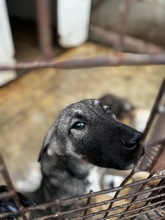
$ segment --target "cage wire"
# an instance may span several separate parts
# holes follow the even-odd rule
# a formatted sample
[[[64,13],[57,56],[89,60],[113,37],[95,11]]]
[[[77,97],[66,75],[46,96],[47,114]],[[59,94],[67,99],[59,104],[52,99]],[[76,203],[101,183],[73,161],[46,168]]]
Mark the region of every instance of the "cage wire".
[[[65,219],[83,220],[86,219],[101,219],[99,220],[108,219],[146,219],[150,220],[161,219],[165,219],[165,141],[165,79],[164,79],[160,88],[149,118],[146,128],[138,145],[138,153],[135,165],[131,172],[125,179],[119,187],[95,192],[90,191],[88,194],[82,195],[76,197],[59,200],[56,200],[52,202],[27,208],[22,207],[19,200],[8,171],[2,156],[0,154],[0,172],[9,190],[8,194],[3,192],[0,196],[0,200],[6,197],[10,197],[13,199],[22,219],[31,219],[29,214],[36,210],[44,210],[48,208],[54,209],[54,207],[59,210],[50,215],[45,215],[40,218],[34,218],[42,220],[51,219],[61,219],[61,217]],[[142,171],[146,171],[151,174],[146,178],[138,181],[131,181],[134,175]],[[0,214],[0,219],[6,218],[14,213],[6,213],[4,214]],[[69,204],[71,208],[67,211],[60,211],[61,207],[68,206]],[[107,196],[107,194],[112,192],[116,194],[113,197]],[[146,149],[144,155],[141,159],[142,149]],[[70,214],[75,217],[69,218]],[[72,208],[71,204],[74,204],[74,208]]]
[[[9,191],[0,194],[0,201],[5,198],[12,198],[17,208],[20,215],[20,219],[28,220],[32,219],[29,214],[37,210],[45,210],[49,208],[59,210],[50,215],[44,215],[40,218],[34,218],[39,220],[56,219],[70,219],[79,220],[96,219],[101,220],[110,219],[114,220],[119,219],[132,219],[141,220],[145,219],[150,220],[165,219],[165,133],[165,80],[164,78],[153,107],[145,130],[138,144],[138,153],[135,165],[130,174],[124,180],[119,187],[117,187],[96,192],[91,191],[87,194],[81,195],[76,197],[53,201],[49,203],[24,208],[21,204],[4,160],[2,155],[0,155],[0,172],[4,181],[7,186]],[[132,54],[116,53],[108,56],[100,56],[89,58],[70,60],[51,60],[23,63],[19,63],[12,65],[1,65],[0,70],[28,70],[36,68],[44,68],[48,67],[64,69],[84,68],[106,66],[133,65],[154,65],[165,64],[165,54]],[[41,16],[40,10],[37,11],[39,30],[43,25],[48,32],[47,36],[39,34],[40,47],[44,57],[50,58],[50,54],[46,50],[51,51],[51,45],[47,43],[50,42],[50,19],[47,19],[47,23],[44,23],[45,19],[45,16],[49,14],[49,11]],[[128,15],[130,8],[131,0],[124,0],[122,3],[120,13],[121,23],[119,30],[118,51],[123,51],[126,25],[128,20]],[[148,177],[140,180],[134,180],[134,176],[142,171],[146,171],[149,173]],[[16,213],[10,212],[11,213],[0,214],[0,219],[10,219],[10,216]],[[110,40],[110,35],[101,30],[97,29],[102,34],[101,37]],[[62,207],[71,205],[74,204],[68,211],[62,211]],[[40,6],[45,5],[45,0],[40,0]],[[145,149],[144,157],[140,157],[143,149]],[[106,196],[110,193],[114,193],[114,197]],[[49,6],[44,9],[49,10]],[[71,215],[75,217],[70,218]]]

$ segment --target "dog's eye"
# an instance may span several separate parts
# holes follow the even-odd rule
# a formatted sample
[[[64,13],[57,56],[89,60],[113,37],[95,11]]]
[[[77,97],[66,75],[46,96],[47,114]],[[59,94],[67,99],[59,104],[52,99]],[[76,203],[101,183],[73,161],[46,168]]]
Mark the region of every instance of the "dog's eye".
[[[73,127],[71,128],[76,129],[80,130],[85,128],[85,123],[79,121],[75,123],[71,126]]]
[[[112,115],[111,108],[109,107],[108,106],[105,110],[107,114]]]

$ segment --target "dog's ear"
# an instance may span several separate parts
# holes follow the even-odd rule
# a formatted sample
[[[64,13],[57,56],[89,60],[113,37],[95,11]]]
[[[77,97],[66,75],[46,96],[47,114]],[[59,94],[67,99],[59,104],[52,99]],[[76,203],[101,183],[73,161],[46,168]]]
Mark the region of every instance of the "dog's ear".
[[[38,158],[38,163],[46,152],[47,152],[47,154],[51,156],[52,155],[56,152],[57,154],[62,155],[62,153],[60,149],[60,147],[57,141],[57,138],[55,133],[56,127],[53,125],[48,131],[46,136],[45,137],[42,148],[41,150]]]

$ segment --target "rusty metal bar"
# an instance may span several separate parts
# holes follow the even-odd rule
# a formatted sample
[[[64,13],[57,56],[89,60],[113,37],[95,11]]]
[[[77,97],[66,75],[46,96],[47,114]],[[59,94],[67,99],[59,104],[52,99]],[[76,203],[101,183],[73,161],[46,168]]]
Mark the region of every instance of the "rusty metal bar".
[[[119,51],[123,51],[124,47],[124,41],[126,29],[127,24],[128,20],[128,16],[131,4],[131,1],[133,0],[125,0],[121,1],[121,2],[119,6],[119,16],[120,20],[119,31],[118,40],[119,38],[118,49]]]
[[[151,148],[149,148],[152,141],[154,142],[157,134],[155,134],[155,126],[159,132],[157,133],[160,133],[158,126],[157,127],[158,123],[154,126],[154,134],[151,135],[151,141],[150,143],[146,143],[147,135],[149,134],[150,130],[152,127],[153,122],[157,114],[159,113],[159,115],[164,114],[159,112],[159,108],[161,100],[164,97],[165,93],[165,78],[164,78],[161,85],[150,114],[146,127],[139,144],[139,153],[137,157],[137,160],[134,167],[134,172],[139,172],[137,171],[146,169],[147,168],[143,166],[143,161],[145,162],[147,156],[145,158],[145,154],[144,156],[141,162],[140,159],[139,161],[142,148],[145,147],[146,149],[145,148],[146,153],[148,151],[149,153]],[[161,163],[158,159],[161,155],[164,149],[164,145],[165,145],[164,139],[162,139],[162,142],[158,144],[154,143],[156,148],[157,154],[155,154],[155,158],[153,159],[152,160],[152,164],[148,164],[148,169],[150,169],[149,172],[154,172],[154,170],[153,169],[156,164],[160,162]],[[152,137],[155,136],[154,138]],[[161,138],[163,138],[162,136]]]
[[[139,216],[139,211],[141,211],[141,213],[140,214],[144,214],[149,212],[149,210],[143,210],[141,209],[145,207],[138,207],[136,208],[128,211],[124,214],[131,214],[126,217],[122,217],[123,213],[122,211],[122,213],[118,213],[109,215],[105,218],[101,218],[101,220],[107,220],[107,218],[112,217],[110,218],[116,217],[120,217],[120,219],[129,219],[138,215]],[[153,210],[157,210],[157,208],[154,208],[154,204],[149,204],[144,208],[149,208],[153,207],[152,211]],[[121,205],[120,208],[120,209],[125,207],[129,204],[123,204],[125,205]],[[135,205],[141,202],[139,200],[138,202],[134,202],[133,205]],[[113,211],[117,210],[115,206],[111,211]],[[100,214],[104,214],[104,211],[100,211],[99,215]],[[165,195],[165,194],[162,194],[162,198]],[[137,213],[133,213],[135,212],[137,211]],[[163,205],[162,207],[164,207]]]
[[[86,194],[70,198],[58,200],[58,199],[52,202],[43,204],[42,205],[38,205],[34,207],[25,208],[24,210],[28,211],[32,211],[38,209],[43,210],[51,206],[56,205],[67,203],[72,201],[75,202],[79,201],[83,199],[87,199],[87,198],[91,197],[91,194],[89,193],[87,194]],[[149,182],[150,181],[158,179],[165,178],[165,174],[162,175],[156,176],[138,181],[128,184],[124,186],[114,187],[116,188],[104,190],[96,192],[93,192],[92,195],[92,197],[108,193],[118,191],[123,189],[132,187]],[[137,194],[130,194],[128,195],[123,197],[119,197],[115,199],[110,199],[110,201],[115,202],[120,200],[126,198],[126,199],[136,195]],[[140,194],[141,194],[154,191],[154,190],[164,188],[165,186],[160,186],[159,188],[157,187],[140,192],[137,193]],[[106,203],[105,202],[101,202],[98,204],[102,205]]]
[[[125,185],[128,181],[133,175],[133,171],[131,171],[131,172],[123,181],[120,185],[121,186],[124,188]],[[111,203],[110,203],[108,208],[107,209],[106,214],[105,212],[104,218],[106,218],[108,216],[109,212],[111,209],[113,205],[113,203],[111,200]],[[112,200],[115,200],[117,199],[119,194],[121,190],[120,188],[119,190],[117,190]]]
[[[159,91],[156,98],[152,109],[148,120],[147,123],[145,130],[144,134],[143,132],[143,137],[141,138],[141,142],[145,142],[144,141],[147,135],[152,124],[153,119],[154,121],[155,116],[158,111],[158,108],[159,104],[164,92],[165,92],[165,77],[162,81]]]
[[[126,51],[139,53],[152,54],[158,54],[163,53],[163,49],[160,47],[152,43],[146,42],[143,40],[126,35],[124,35],[124,41],[123,50]],[[119,42],[119,34],[111,30],[107,30],[97,26],[91,25],[90,26],[89,31],[91,39],[102,43],[111,46],[116,47],[116,46]]]
[[[23,207],[20,202],[16,192],[13,184],[9,174],[5,163],[1,154],[0,155],[0,172],[2,175],[7,186],[8,186],[9,192],[14,193],[11,196],[13,199],[15,203],[15,204],[19,211],[21,216],[22,216],[23,220],[27,220],[26,216],[23,212],[22,209],[23,211]]]
[[[165,189],[163,188],[161,189],[156,190],[151,193],[150,197],[152,197],[156,195],[159,195],[165,192]],[[159,187],[160,186],[165,185],[165,178],[164,178],[162,179],[161,179],[157,186]],[[156,198],[152,200],[151,199],[151,203],[155,203],[157,200],[157,198]],[[163,204],[163,200],[162,203],[161,204]],[[160,205],[160,203],[158,204]]]
[[[140,215],[143,214],[147,213],[151,211],[157,210],[159,208],[155,208],[154,205],[155,204],[149,204],[144,208],[153,208],[150,210],[145,210],[141,211],[141,210],[143,208],[141,207],[137,208],[133,210],[129,210],[126,214],[129,214],[135,211],[140,211],[142,212],[139,214],[139,212],[138,212],[127,217],[122,217],[122,220],[125,219],[129,219],[130,220],[130,218],[135,217]],[[109,217],[121,217],[122,213],[117,213],[119,214],[115,214],[112,216]],[[161,208],[165,208],[165,205],[161,207]],[[103,219],[106,220],[108,219]],[[154,220],[156,219],[151,219]],[[101,220],[103,220],[102,218]]]
[[[153,207],[152,210],[156,210],[158,209],[156,206],[161,202],[157,202],[153,204],[148,204],[147,206],[143,207],[138,207],[134,209],[130,210],[128,210],[126,214],[130,214],[132,215],[128,217],[124,217],[121,219],[130,219],[130,217],[133,217],[139,215],[139,210],[140,211],[142,212],[140,214],[143,214],[149,212],[149,210],[140,210],[143,208]],[[60,216],[85,210],[86,208],[87,207],[83,207],[74,210],[70,210],[65,212],[56,213],[51,215],[44,216],[40,218],[36,218],[35,220],[44,220],[57,217]],[[93,212],[95,213],[90,213],[85,216],[79,216],[72,219],[73,220],[82,220],[86,218],[93,217],[101,214],[105,214],[106,210],[101,210],[103,211]],[[120,206],[114,207],[111,210],[111,212],[115,211],[119,209],[119,210],[128,206],[129,206],[129,203],[121,205]],[[105,219],[106,220],[108,216],[109,217],[120,217],[124,214],[122,213],[112,213],[105,218],[101,218],[101,220]],[[147,198],[140,200],[142,201],[136,201],[131,204],[134,205],[135,205],[141,202],[144,202],[157,197],[155,196],[151,198]],[[165,193],[161,193],[163,194],[159,195],[160,198],[165,196]],[[92,205],[91,204],[89,208],[92,208],[97,206]],[[135,215],[134,213],[135,211],[138,211]],[[162,208],[165,206],[165,205],[164,205],[159,208]]]
[[[38,30],[38,35],[40,47],[42,54],[44,58],[44,59],[48,60],[53,57],[52,46],[52,31],[51,22],[50,5],[50,0],[35,0],[36,6],[36,18]]]
[[[44,61],[38,62],[20,63],[13,65],[1,65],[0,67],[0,71],[9,70],[31,69],[42,68],[49,68],[64,69],[68,69],[89,68],[97,67],[114,66],[128,66],[155,65],[160,65],[165,64],[165,54],[152,55],[140,54],[123,54],[119,56],[116,54],[112,55],[106,56],[100,56],[88,58],[81,59],[61,60],[57,59],[53,61],[48,62]]]
[[[89,208],[88,205],[89,207],[92,197],[93,190],[90,190],[89,194],[92,194],[90,195],[92,196],[87,198],[86,207],[87,207],[84,211],[84,215],[83,216],[85,217],[84,220],[86,219],[87,212]]]
[[[64,212],[57,212],[56,214],[52,215],[51,216],[51,217],[60,216],[65,214],[74,213],[80,211],[86,210],[88,207],[88,209],[96,207],[103,205],[108,204],[111,202],[116,203],[114,202],[121,201],[124,199],[129,199],[129,198],[133,197],[150,192],[152,193],[153,192],[156,190],[161,190],[165,188],[165,185],[161,186],[160,186],[150,189],[146,189],[142,191],[139,191],[135,193],[130,194],[126,196],[122,196],[115,199],[110,199],[106,201],[99,202],[94,204],[92,204],[78,208],[74,209]],[[26,211],[33,211],[39,209],[44,209],[57,204],[59,205],[66,201],[73,200],[73,202],[76,202],[77,198],[77,197],[74,198],[62,200],[57,200],[53,202],[49,203],[48,203],[34,207],[32,207],[24,209]],[[130,204],[137,204],[140,202],[142,202],[152,200],[158,197],[160,198],[160,197],[165,194],[163,193],[159,195],[155,195],[144,199],[140,201],[136,201]],[[121,206],[112,207],[110,211],[111,211],[130,206],[129,200],[128,200],[128,204],[125,204]],[[149,181],[149,179],[151,180],[155,179],[155,177],[151,177],[153,178],[148,178]],[[147,181],[145,180],[143,181],[137,181],[139,182],[137,183],[141,182],[143,183]],[[100,195],[104,193],[101,190],[99,193]],[[90,194],[86,194],[88,195],[88,198],[92,197],[91,196]],[[104,214],[108,211],[106,210],[105,209],[103,214]],[[46,216],[41,219],[47,219]],[[84,195],[79,197],[83,197],[84,199]],[[162,203],[162,201],[158,202],[161,203]],[[93,198],[93,193],[92,196]],[[88,216],[83,216],[86,217]],[[130,185],[129,183],[128,185]],[[159,177],[160,179],[160,176]]]
[[[129,207],[128,205],[124,212],[121,216],[122,219],[125,215],[126,214],[128,213],[128,209],[129,211],[132,205],[133,203],[134,205],[135,200],[138,198],[139,194],[139,193],[135,196],[134,196],[130,202],[130,203]],[[140,192],[144,192],[145,191],[144,188],[146,185],[146,183],[143,183],[140,188],[139,190]],[[152,177],[153,174],[151,174],[150,173],[149,178]],[[140,203],[142,200],[141,198],[141,200]]]

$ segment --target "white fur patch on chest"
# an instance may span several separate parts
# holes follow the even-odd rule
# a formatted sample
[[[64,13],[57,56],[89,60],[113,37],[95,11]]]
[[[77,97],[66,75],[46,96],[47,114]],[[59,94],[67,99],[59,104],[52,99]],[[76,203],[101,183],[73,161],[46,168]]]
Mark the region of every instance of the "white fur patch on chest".
[[[102,168],[101,168],[94,166],[91,170],[89,175],[88,176],[87,180],[89,181],[89,185],[86,190],[86,193],[88,193],[91,191],[89,190],[96,191],[100,191],[101,189],[101,185],[100,187],[101,181],[101,179],[105,170]]]

